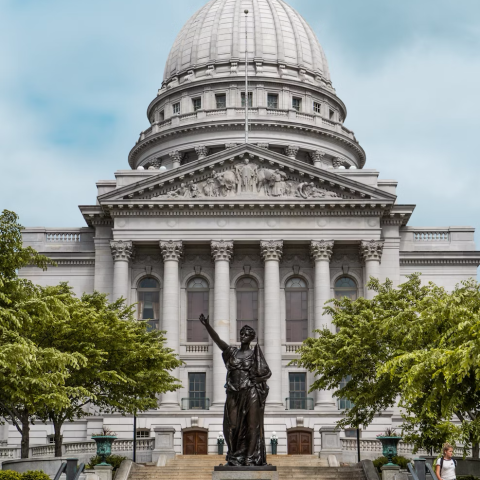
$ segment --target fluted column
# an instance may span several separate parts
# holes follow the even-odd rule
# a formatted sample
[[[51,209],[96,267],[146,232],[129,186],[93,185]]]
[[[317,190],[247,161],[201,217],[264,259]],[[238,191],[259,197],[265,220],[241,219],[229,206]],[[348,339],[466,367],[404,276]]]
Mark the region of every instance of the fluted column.
[[[166,346],[172,349],[175,353],[179,354],[179,263],[183,253],[183,246],[182,241],[160,241],[160,247],[164,262],[164,279],[163,290],[162,313],[162,330],[166,331]],[[161,401],[161,405],[165,407],[178,408],[179,404],[177,392],[168,392],[162,395]],[[171,372],[171,375],[177,378],[179,377],[179,370],[178,368]]]
[[[261,254],[265,263],[264,282],[264,346],[265,358],[272,372],[272,376],[269,382],[270,391],[267,400],[267,404],[271,406],[282,406],[282,353],[281,330],[280,305],[280,285],[279,264],[281,259],[283,248],[283,241],[261,241]]]
[[[211,241],[211,251],[215,267],[214,304],[214,312],[213,325],[220,338],[230,344],[230,321],[229,317],[230,313],[229,308],[230,284],[230,263],[233,253],[233,241],[222,241]],[[221,351],[214,345],[213,354],[213,393],[212,406],[223,406],[225,401],[225,386],[226,373]]]
[[[375,295],[375,291],[367,289],[366,285],[371,277],[379,279],[380,277],[380,264],[383,251],[384,241],[382,240],[371,240],[367,241],[361,241],[360,248],[360,254],[365,264],[365,290],[364,297],[371,300]]]
[[[331,298],[330,277],[330,262],[333,250],[334,240],[321,240],[319,241],[312,241],[310,248],[312,257],[315,263],[314,310],[314,326],[315,330],[320,330],[326,328],[333,331],[333,326],[330,315],[323,314],[325,302]],[[317,390],[315,393],[315,406],[319,409],[335,407],[335,402],[332,396],[333,391],[325,390]],[[314,337],[319,338],[316,332]]]
[[[116,300],[122,297],[128,301],[128,297],[129,287],[128,283],[129,265],[130,260],[134,257],[134,251],[133,242],[129,241],[117,240],[119,241],[112,240],[110,243],[111,250],[114,262],[113,279],[113,300]]]

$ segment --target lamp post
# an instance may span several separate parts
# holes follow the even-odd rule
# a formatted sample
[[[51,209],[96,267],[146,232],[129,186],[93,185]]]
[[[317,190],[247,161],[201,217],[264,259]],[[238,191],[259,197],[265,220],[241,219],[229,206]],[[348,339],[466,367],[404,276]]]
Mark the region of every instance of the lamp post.
[[[247,25],[248,13],[249,13],[248,9],[244,9],[245,17],[245,144],[249,143],[248,142],[248,32]]]

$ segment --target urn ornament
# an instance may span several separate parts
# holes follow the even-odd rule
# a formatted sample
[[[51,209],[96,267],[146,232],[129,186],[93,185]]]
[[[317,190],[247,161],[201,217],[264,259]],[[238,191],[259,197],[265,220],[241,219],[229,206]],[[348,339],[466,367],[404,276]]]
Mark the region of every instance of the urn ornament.
[[[397,435],[395,429],[387,429],[383,434],[377,435],[377,439],[382,443],[382,453],[388,460],[387,466],[395,465],[393,462],[393,458],[397,456],[398,452],[397,447],[402,437]]]
[[[101,462],[99,465],[111,465],[106,462],[106,458],[111,455],[112,449],[112,445],[117,437],[115,432],[111,432],[108,428],[103,428],[102,432],[97,434],[93,434],[91,438],[96,442],[97,454],[100,458]]]

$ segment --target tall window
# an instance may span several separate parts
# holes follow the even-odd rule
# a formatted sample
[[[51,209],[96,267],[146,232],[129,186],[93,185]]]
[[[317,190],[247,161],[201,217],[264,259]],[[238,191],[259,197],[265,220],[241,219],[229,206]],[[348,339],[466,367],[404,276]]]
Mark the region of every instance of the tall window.
[[[191,409],[205,409],[206,387],[206,373],[189,373],[189,405]]]
[[[173,104],[172,109],[173,107],[173,114],[180,114],[180,102],[176,102],[178,103]]]
[[[302,102],[301,98],[297,98],[296,97],[292,98],[292,108],[297,111],[300,112],[301,110],[301,106]]]
[[[248,325],[254,329],[258,335],[258,284],[252,277],[243,277],[238,281],[236,289],[237,311],[237,341],[240,341],[240,330],[244,325]]]
[[[156,279],[151,277],[146,277],[139,282],[138,289],[138,319],[147,321],[151,328],[158,329],[159,311],[159,285]]]
[[[274,109],[278,109],[278,95],[276,94],[268,94],[267,97],[267,108]]]
[[[329,118],[330,120],[334,120],[334,116],[335,112],[334,111],[330,109],[329,112]]]
[[[208,342],[208,334],[205,328],[199,321],[199,317],[202,313],[207,317],[209,313],[209,287],[207,283],[203,278],[195,277],[189,281],[187,288],[187,342]]]
[[[253,104],[253,94],[252,92],[248,92],[248,107],[251,108],[252,108]],[[242,92],[241,95],[241,106],[244,107],[245,107],[245,92]]]
[[[354,403],[344,398],[339,398],[338,401],[338,408],[341,410],[353,408]],[[343,379],[340,383],[340,388],[341,388],[345,387],[347,383],[351,380],[351,376],[349,375]]]
[[[300,278],[296,277],[288,280],[285,290],[286,300],[286,342],[301,342],[308,337],[308,290],[305,281]]]
[[[195,97],[192,101],[193,105],[193,110],[196,111],[200,110],[202,107],[202,102],[200,97],[196,98]]]
[[[306,373],[289,373],[289,392],[290,404],[288,405],[289,409],[306,409],[306,399],[307,395],[306,384]]]
[[[313,102],[313,108],[314,112],[320,114],[321,112],[321,103],[317,102]]]
[[[340,299],[344,297],[347,297],[354,301],[357,297],[357,285],[355,281],[350,277],[342,276],[335,283],[334,291],[335,293],[335,298]]]
[[[218,109],[222,109],[226,108],[226,94],[217,94],[216,97],[216,108]]]

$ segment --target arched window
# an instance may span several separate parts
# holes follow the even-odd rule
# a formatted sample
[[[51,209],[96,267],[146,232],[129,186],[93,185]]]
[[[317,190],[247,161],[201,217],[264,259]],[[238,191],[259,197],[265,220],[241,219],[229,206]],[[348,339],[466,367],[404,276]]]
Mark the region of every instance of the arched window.
[[[138,289],[138,319],[147,321],[151,328],[158,329],[159,317],[159,306],[160,290],[158,281],[152,277],[146,277],[139,282]]]
[[[236,288],[237,314],[237,323],[236,327],[237,333],[237,341],[240,341],[240,330],[244,325],[248,325],[256,331],[257,335],[257,340],[259,335],[258,328],[258,285],[254,278],[248,277],[242,277],[238,282]]]
[[[358,291],[356,282],[350,277],[342,276],[335,283],[334,291],[335,293],[335,298],[340,299],[344,297],[348,297],[352,300],[356,300]]]
[[[209,286],[206,280],[200,277],[195,277],[190,280],[187,286],[187,342],[208,342],[208,334],[204,326],[200,323],[199,318],[201,314],[208,316],[209,314]]]
[[[308,337],[308,289],[304,280],[298,277],[295,277],[288,280],[285,287],[286,307],[286,342],[301,342]]]

